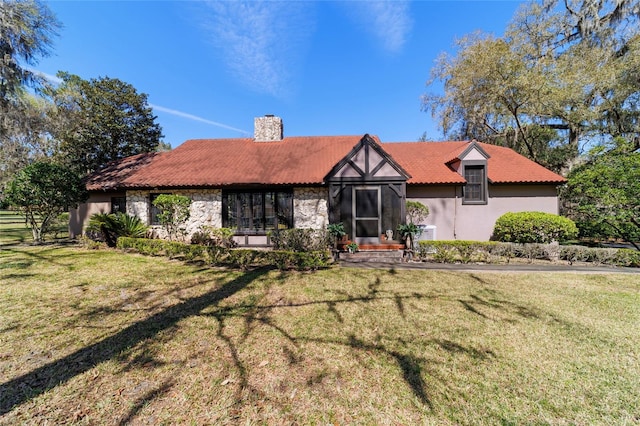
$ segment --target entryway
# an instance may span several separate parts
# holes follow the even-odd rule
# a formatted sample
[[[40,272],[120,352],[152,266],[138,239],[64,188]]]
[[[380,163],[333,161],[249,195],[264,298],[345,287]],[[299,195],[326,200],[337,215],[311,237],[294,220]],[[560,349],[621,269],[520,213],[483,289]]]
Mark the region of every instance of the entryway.
[[[378,243],[382,230],[380,222],[381,212],[381,194],[379,186],[353,186],[353,206],[352,211],[354,212],[353,219],[354,241],[359,244],[371,244]]]

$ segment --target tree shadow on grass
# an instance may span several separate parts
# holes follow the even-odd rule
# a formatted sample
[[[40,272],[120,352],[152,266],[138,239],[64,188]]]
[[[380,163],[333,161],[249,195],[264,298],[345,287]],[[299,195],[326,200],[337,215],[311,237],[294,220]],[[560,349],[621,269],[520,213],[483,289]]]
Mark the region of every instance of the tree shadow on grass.
[[[484,309],[500,312],[507,317],[502,320],[509,322],[514,322],[515,318],[536,319],[540,319],[540,313],[533,309],[504,299],[499,299],[495,297],[489,299],[474,294],[470,295],[468,300],[459,299],[460,304],[467,310],[485,319],[491,319],[493,318],[481,311]]]
[[[345,304],[378,302],[387,300],[395,303],[401,317],[405,318],[404,300],[411,300],[437,298],[437,296],[416,293],[406,294],[389,293],[380,289],[382,282],[378,276],[367,288],[365,293],[351,294],[338,290],[339,298],[315,300],[295,303],[275,304],[262,304],[256,303],[238,304],[225,308],[220,308],[215,312],[203,314],[215,318],[218,322],[219,330],[217,336],[224,341],[231,356],[238,376],[237,386],[236,405],[241,403],[240,391],[249,388],[248,369],[238,354],[238,350],[232,338],[223,332],[226,320],[233,318],[244,319],[246,323],[256,322],[273,329],[296,347],[303,343],[311,343],[344,346],[357,352],[374,353],[393,359],[400,371],[403,379],[417,399],[430,410],[434,408],[427,384],[423,376],[429,360],[406,351],[397,349],[395,345],[386,345],[379,343],[370,343],[353,334],[349,334],[343,338],[318,338],[293,334],[273,321],[269,314],[275,309],[293,309],[315,305],[325,305],[328,312],[334,315],[337,323],[345,322],[337,307]],[[285,346],[283,350],[292,365],[298,361],[298,356]],[[307,382],[309,386],[322,381],[325,371],[318,376],[311,377]],[[405,342],[396,346],[401,347],[407,346]],[[248,324],[248,328],[254,327]]]
[[[0,416],[10,412],[13,408],[30,400],[88,371],[101,363],[116,357],[122,352],[144,341],[173,326],[180,321],[185,318],[200,314],[203,310],[227,298],[240,291],[267,272],[266,268],[245,273],[234,280],[213,291],[197,297],[191,298],[127,327],[119,332],[96,343],[83,348],[61,359],[49,363],[20,376],[0,384]]]

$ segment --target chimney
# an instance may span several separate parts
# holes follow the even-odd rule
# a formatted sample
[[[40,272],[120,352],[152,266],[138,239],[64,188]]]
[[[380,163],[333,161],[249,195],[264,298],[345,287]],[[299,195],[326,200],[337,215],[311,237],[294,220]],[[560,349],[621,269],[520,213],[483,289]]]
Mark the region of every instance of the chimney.
[[[281,141],[283,138],[283,124],[281,118],[273,115],[266,115],[263,117],[256,117],[254,120],[254,142],[264,142]]]

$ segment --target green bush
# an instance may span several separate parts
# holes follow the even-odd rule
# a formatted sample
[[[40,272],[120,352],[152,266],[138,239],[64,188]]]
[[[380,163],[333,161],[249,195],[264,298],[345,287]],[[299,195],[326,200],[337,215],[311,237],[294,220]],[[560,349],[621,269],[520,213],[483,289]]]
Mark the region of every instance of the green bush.
[[[489,261],[492,253],[492,248],[498,244],[494,242],[467,241],[463,240],[443,241],[427,241],[423,240],[418,242],[417,253],[418,257],[423,260],[431,260],[441,263],[463,263],[480,262],[485,263]]]
[[[191,238],[191,244],[198,244],[208,246],[215,246],[227,248],[232,248],[237,246],[236,242],[233,238],[235,232],[233,228],[218,228],[211,226],[201,226],[199,231],[195,232]]]
[[[158,222],[162,225],[170,239],[174,240],[186,233],[183,226],[190,217],[190,212],[191,198],[182,195],[172,194],[159,194],[153,202],[153,205],[159,209],[157,216]]]
[[[521,212],[517,213],[507,213],[498,218],[495,225],[492,239],[503,242],[528,243],[549,243],[555,241],[561,242],[576,238],[578,234],[578,230],[574,222],[567,218],[549,213],[537,212]]]
[[[332,246],[331,236],[326,229],[300,229],[299,228],[275,231],[268,234],[273,245],[274,250],[281,250],[297,252],[322,251]]]
[[[562,260],[570,263],[577,262],[586,262],[598,265],[622,266],[627,267],[640,267],[640,251],[628,249],[598,248],[579,246],[565,246],[554,243],[545,244],[535,243],[518,244],[514,243],[463,241],[457,240],[453,241],[420,241],[417,250],[417,254],[422,261],[429,261],[441,263],[463,263],[476,262],[489,263],[504,262],[509,263],[511,259],[516,258],[527,259],[530,263],[534,260],[544,260],[555,261]]]
[[[156,239],[137,238],[127,237],[120,237],[117,241],[117,248],[125,250],[128,249],[133,250],[141,254],[155,256],[167,253],[168,241]]]
[[[297,252],[278,250],[231,249],[218,246],[208,246],[156,239],[151,239],[122,237],[117,239],[117,247],[124,250],[132,250],[141,254],[154,256],[163,255],[172,258],[181,258],[188,261],[202,259],[212,265],[217,266],[229,266],[245,270],[252,267],[273,266],[281,270],[314,270],[328,266],[331,257],[328,250],[304,252]]]
[[[97,241],[104,241],[111,247],[115,247],[117,238],[122,237],[142,238],[147,234],[148,226],[143,223],[139,217],[135,216],[131,216],[121,212],[115,214],[97,213],[91,216],[87,227],[84,233],[90,238]]]
[[[54,239],[58,239],[61,234],[68,236],[69,220],[70,216],[68,212],[63,212],[54,218],[50,223],[46,233],[50,235]]]
[[[628,249],[617,249],[615,261],[617,266],[634,267],[640,267],[640,251],[636,250]]]

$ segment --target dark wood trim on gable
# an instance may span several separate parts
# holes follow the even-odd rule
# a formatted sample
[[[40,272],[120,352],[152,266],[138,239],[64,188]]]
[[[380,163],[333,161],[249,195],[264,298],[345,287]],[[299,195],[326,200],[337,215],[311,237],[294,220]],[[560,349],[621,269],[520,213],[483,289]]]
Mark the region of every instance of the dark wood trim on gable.
[[[369,134],[365,134],[361,140],[354,147],[342,160],[337,163],[325,177],[325,182],[363,182],[406,181],[411,177]],[[386,167],[390,167],[395,173],[392,175],[377,175]],[[339,176],[339,172],[350,166],[350,176]],[[358,164],[356,158],[361,152],[364,153],[364,164]],[[380,160],[375,162],[372,161],[372,152],[376,153]]]
[[[489,159],[490,155],[480,146],[476,140],[472,140],[469,145],[469,146],[465,148],[461,154],[459,154],[457,158],[460,160],[464,160],[465,157],[474,149],[480,153],[485,159]]]

